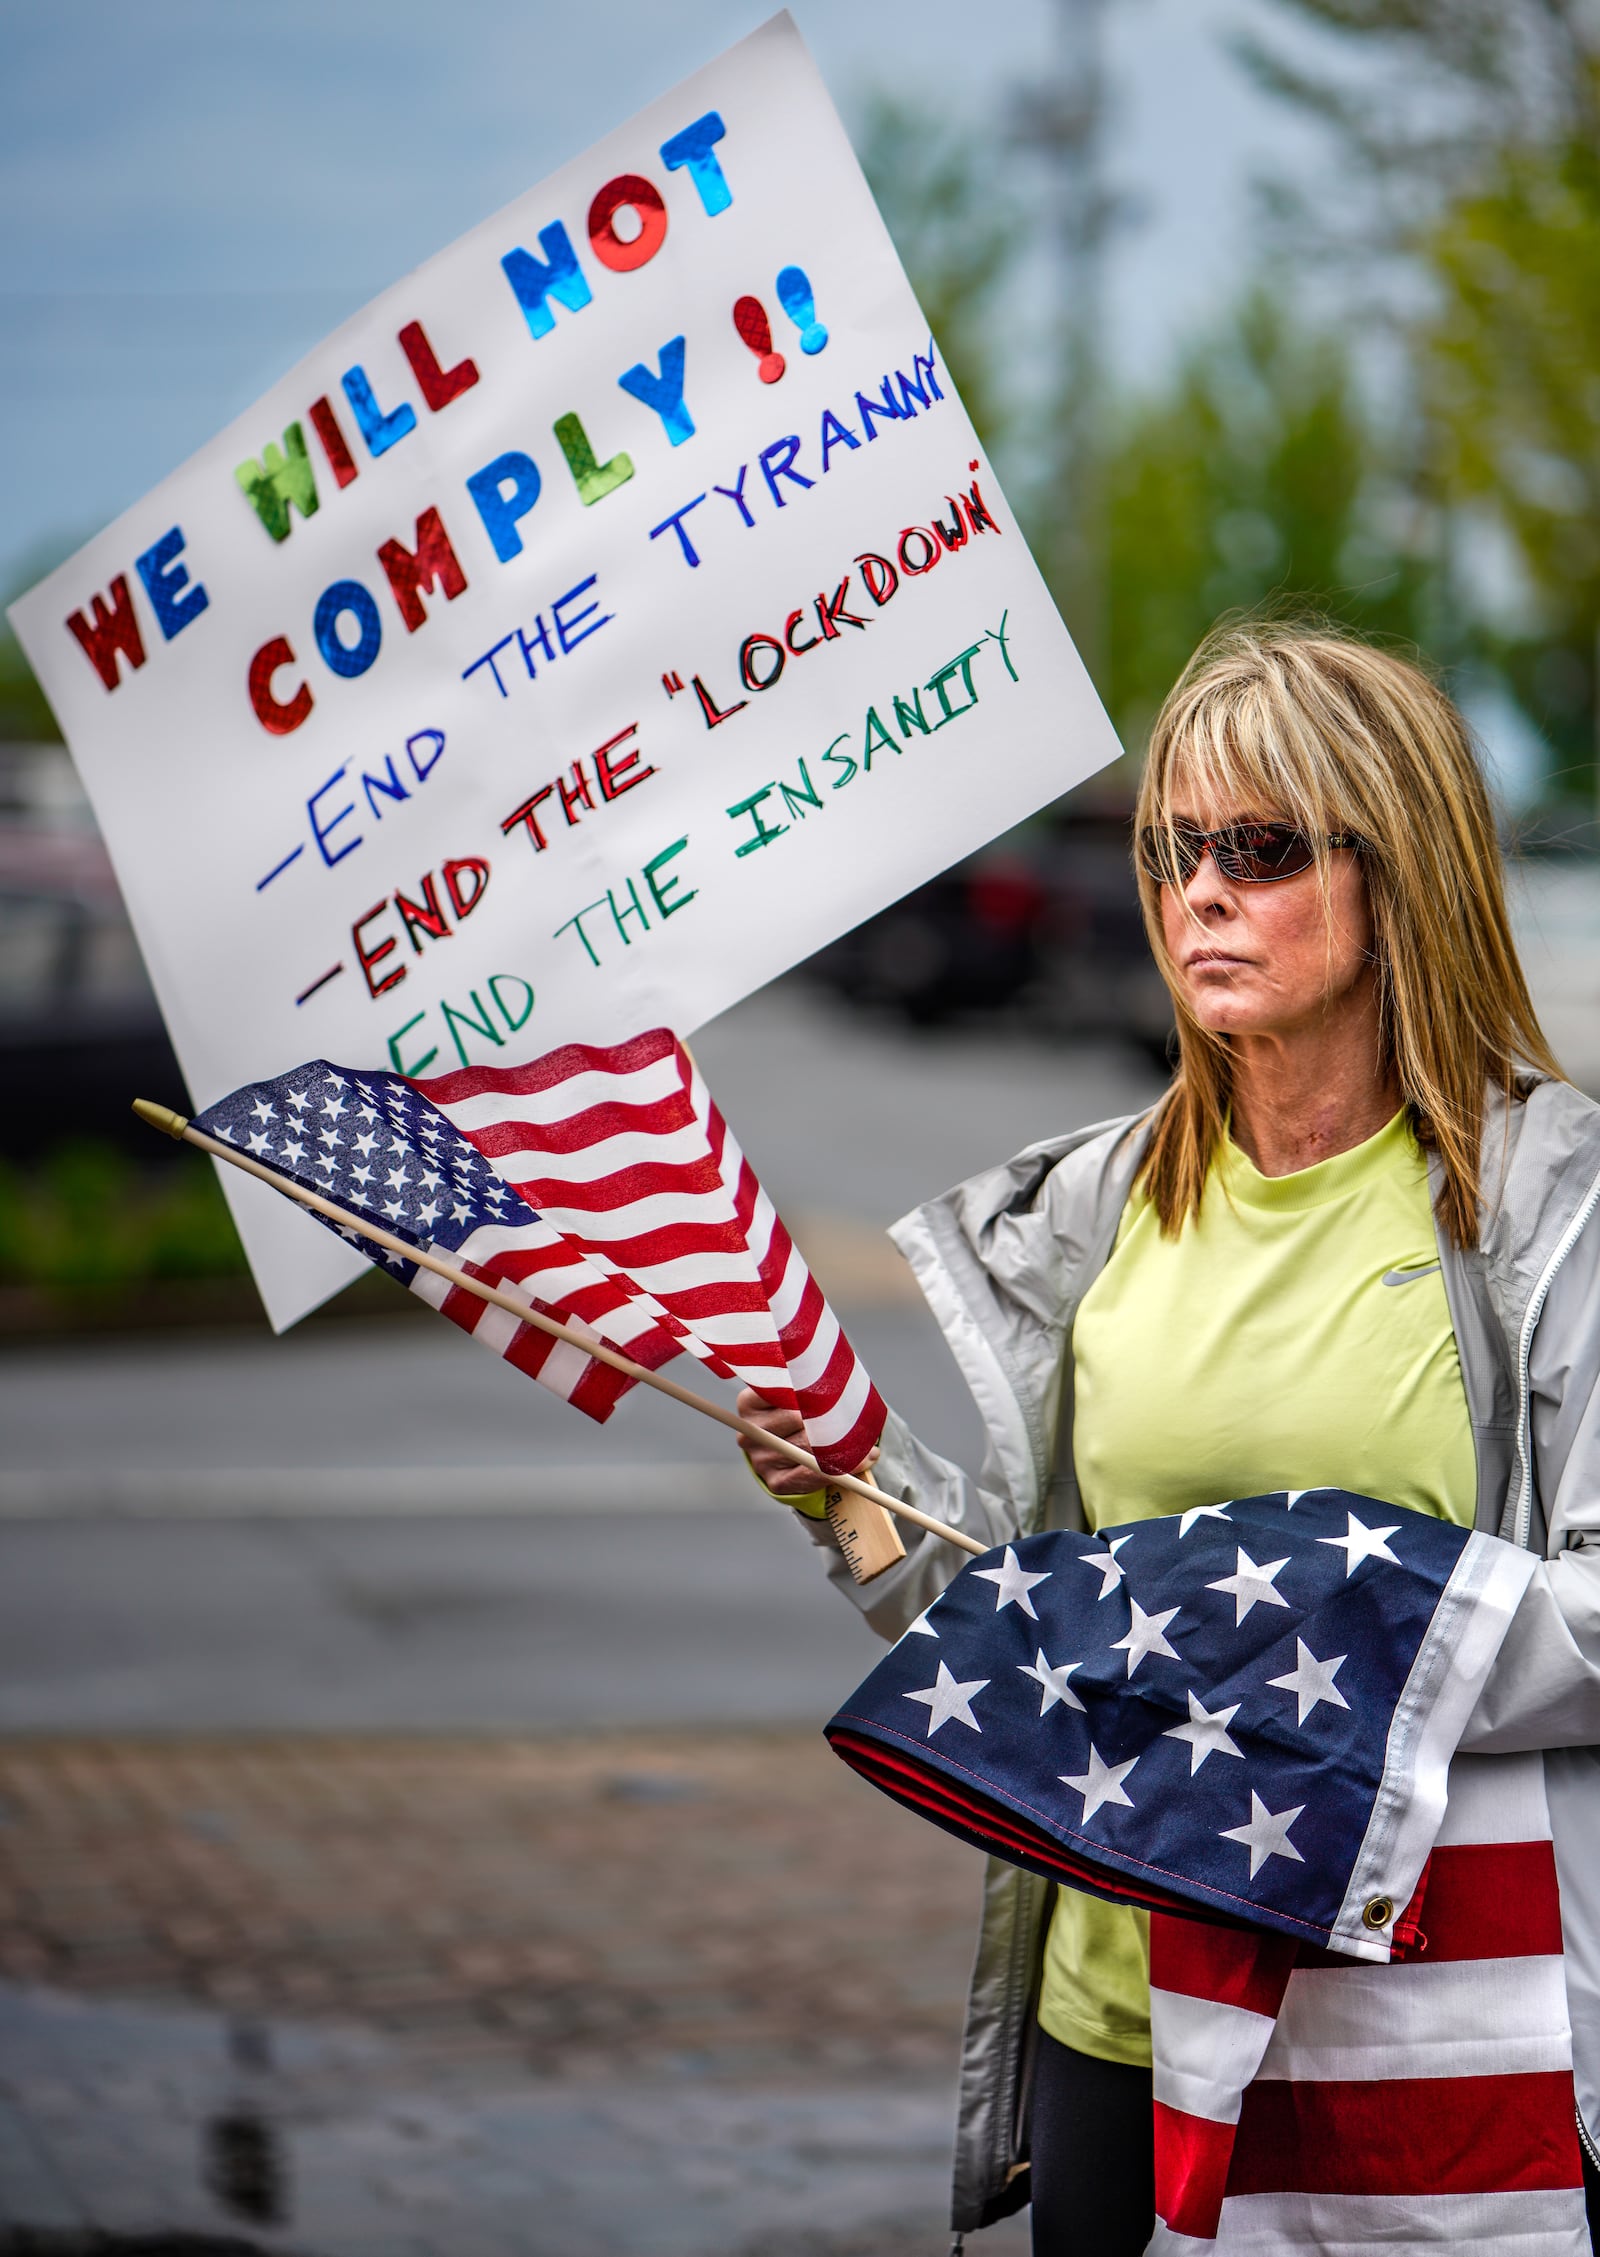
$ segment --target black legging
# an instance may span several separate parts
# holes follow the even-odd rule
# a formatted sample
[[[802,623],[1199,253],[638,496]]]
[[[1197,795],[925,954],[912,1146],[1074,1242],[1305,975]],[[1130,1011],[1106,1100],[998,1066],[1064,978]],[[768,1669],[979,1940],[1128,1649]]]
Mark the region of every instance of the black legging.
[[[1150,2071],[1088,2057],[1060,2044],[1040,2028],[1030,2120],[1032,2163],[1032,2244],[1034,2257],[1140,2257],[1154,2229],[1154,2182]],[[1592,2247],[1600,2251],[1600,2177],[1583,2154],[1585,2193]]]
[[[1140,2257],[1155,2230],[1151,2071],[1088,2057],[1057,2042],[1040,2028],[1030,2115],[1032,2166],[1032,2245],[1035,2257]]]

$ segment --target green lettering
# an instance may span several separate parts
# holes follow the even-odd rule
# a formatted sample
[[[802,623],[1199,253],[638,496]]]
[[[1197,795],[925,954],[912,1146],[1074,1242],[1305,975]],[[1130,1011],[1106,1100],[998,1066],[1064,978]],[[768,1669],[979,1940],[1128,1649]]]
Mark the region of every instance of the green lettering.
[[[688,836],[680,838],[644,866],[643,874],[658,911],[663,920],[685,907],[697,896],[698,889],[694,889],[676,899],[668,898],[683,882],[680,874],[671,874],[659,884],[655,873],[687,847]]]
[[[634,467],[629,456],[620,452],[603,465],[598,462],[579,415],[572,413],[556,419],[553,429],[583,505],[591,506],[633,477]]]
[[[413,1077],[423,1072],[438,1056],[437,1047],[431,1049],[420,1059],[409,1066],[402,1062],[401,1047],[404,1036],[426,1017],[426,1012],[419,1012],[388,1038],[388,1049],[395,1072],[405,1077]]]
[[[248,460],[236,467],[235,478],[274,542],[282,542],[289,535],[291,505],[306,519],[317,512],[319,501],[313,471],[300,422],[291,423],[285,430],[283,450],[269,442],[260,461]]]
[[[463,1067],[471,1064],[458,1029],[458,1023],[490,1041],[497,1047],[503,1047],[503,1038],[495,1029],[489,1017],[487,1009],[476,990],[470,990],[469,995],[480,1016],[475,1019],[467,1012],[458,1010],[447,1002],[441,1002],[441,1008],[445,1021]]]
[[[903,737],[909,740],[913,727],[923,734],[930,733],[930,724],[923,712],[920,689],[913,691],[909,702],[896,693],[893,700],[896,723]]]
[[[555,929],[552,937],[558,937],[568,929],[574,929],[592,964],[598,968],[601,961],[583,926],[582,918],[606,905],[609,894],[587,905],[561,926]]]
[[[787,832],[789,824],[769,826],[761,812],[761,802],[771,795],[776,786],[770,783],[749,798],[730,807],[725,811],[732,820],[748,814],[753,824],[755,835],[735,849],[735,858],[741,858],[766,846]]]
[[[808,804],[819,811],[824,803],[813,786],[805,760],[799,760],[799,771],[802,782],[792,786],[780,780],[778,786],[787,811],[793,817],[803,819],[804,806]]]
[[[864,734],[863,768],[870,771],[874,749],[886,750],[898,754],[900,749],[888,732],[874,707],[868,710]]]
[[[936,673],[925,686],[938,696],[941,708],[941,718],[934,729],[942,728],[949,719],[958,717],[975,706],[978,701],[971,674],[971,662],[981,648],[981,641],[963,652]],[[952,707],[948,687],[951,677],[960,672],[968,702],[960,707]]]
[[[846,772],[831,785],[832,790],[837,791],[849,783],[858,772],[858,764],[851,753],[839,754],[837,746],[849,742],[848,734],[840,734],[821,755],[824,761],[844,768]]]
[[[518,975],[497,974],[490,976],[488,983],[494,1002],[506,1021],[509,1032],[517,1032],[525,1025],[534,1008],[535,992],[533,985]],[[498,992],[501,982],[519,985],[524,991],[526,1000],[520,1017],[514,1018]]]
[[[997,643],[1010,678],[1014,682],[1018,681],[1019,677],[1009,653],[1006,625],[1009,615],[1009,610],[1003,613],[998,630],[985,630],[985,639],[992,640]]]

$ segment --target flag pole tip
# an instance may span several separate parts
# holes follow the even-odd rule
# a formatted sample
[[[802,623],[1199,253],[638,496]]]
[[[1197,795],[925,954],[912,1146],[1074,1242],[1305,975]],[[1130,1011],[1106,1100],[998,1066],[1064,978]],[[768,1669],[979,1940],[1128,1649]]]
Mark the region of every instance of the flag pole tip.
[[[133,1101],[132,1108],[136,1115],[148,1124],[175,1139],[181,1139],[189,1124],[185,1117],[165,1105],[141,1098]]]

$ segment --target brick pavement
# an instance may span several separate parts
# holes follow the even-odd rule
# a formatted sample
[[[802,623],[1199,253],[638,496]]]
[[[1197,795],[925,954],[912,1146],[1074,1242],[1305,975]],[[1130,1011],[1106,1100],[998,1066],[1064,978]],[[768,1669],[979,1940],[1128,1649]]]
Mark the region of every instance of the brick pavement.
[[[574,1740],[0,1746],[0,1976],[96,1995],[195,2001],[237,2012],[335,2016],[375,2028],[432,2058],[503,2058],[569,2078],[694,2066],[702,2073],[830,2077],[842,2069],[937,2070],[948,2065],[972,1936],[976,1878],[971,1854],[877,1798],[809,1733],[612,1735]]]
[[[132,2250],[140,2233],[252,2234],[245,2246],[323,2257],[508,2257],[519,2251],[880,2257],[938,2251],[955,2038],[972,1939],[977,1873],[970,1853],[877,1798],[809,1733],[719,1731],[507,1740],[8,1743],[0,1748],[0,2220],[0,2254]],[[291,2157],[290,2194],[250,2194],[260,2139]],[[984,2251],[1023,2247],[1007,2228]]]

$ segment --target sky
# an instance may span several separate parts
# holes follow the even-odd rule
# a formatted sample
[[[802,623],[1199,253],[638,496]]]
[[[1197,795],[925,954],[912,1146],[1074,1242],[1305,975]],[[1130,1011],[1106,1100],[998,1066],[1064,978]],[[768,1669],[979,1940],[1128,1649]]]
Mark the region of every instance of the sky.
[[[193,0],[0,0],[0,412],[6,421],[7,507],[0,525],[0,589],[11,591],[152,488],[361,304],[765,19],[768,0],[610,0],[604,9],[534,0]],[[1306,156],[1305,131],[1251,88],[1224,45],[1254,0],[1110,0],[1107,43],[1117,98],[1112,175],[1143,215],[1118,244],[1109,287],[1113,361],[1130,381],[1158,374],[1175,346],[1245,279],[1253,259],[1248,183],[1264,165],[1295,165]],[[793,12],[849,125],[873,91],[889,91],[977,125],[1053,56],[1054,0],[863,5],[861,0],[795,0]]]

